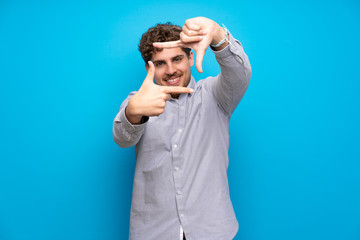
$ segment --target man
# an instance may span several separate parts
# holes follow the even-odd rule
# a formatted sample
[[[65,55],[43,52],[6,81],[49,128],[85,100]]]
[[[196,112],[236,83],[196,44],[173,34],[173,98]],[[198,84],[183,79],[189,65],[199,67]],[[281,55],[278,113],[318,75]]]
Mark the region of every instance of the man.
[[[159,24],[143,34],[139,47],[148,73],[138,92],[132,92],[122,104],[113,124],[113,137],[115,142],[122,147],[130,147],[134,145],[137,159],[134,180],[130,222],[130,240],[167,240],[180,239],[195,240],[232,240],[237,233],[238,225],[230,198],[227,177],[229,138],[229,123],[230,117],[243,96],[249,84],[251,69],[248,59],[240,44],[227,30],[211,20],[203,17],[197,17],[186,21],[182,28],[169,24]],[[196,52],[196,68],[202,73],[202,62],[206,49],[210,46],[214,52],[222,72],[217,77],[209,77],[196,83],[191,74],[191,68],[195,62],[193,53],[189,48]]]

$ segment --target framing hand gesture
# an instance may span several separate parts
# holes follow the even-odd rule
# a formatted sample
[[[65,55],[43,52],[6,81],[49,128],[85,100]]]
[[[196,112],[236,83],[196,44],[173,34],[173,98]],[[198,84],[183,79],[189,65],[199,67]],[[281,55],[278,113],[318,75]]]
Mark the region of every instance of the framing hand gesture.
[[[147,75],[142,85],[136,94],[132,97],[130,99],[126,108],[125,113],[128,120],[133,124],[140,124],[142,116],[158,116],[164,112],[167,101],[171,99],[171,94],[192,93],[193,89],[185,87],[173,86],[175,87],[163,86],[159,86],[153,82],[155,70],[154,64],[150,61],[148,61],[149,66]]]
[[[196,54],[196,67],[198,72],[202,73],[202,62],[206,51],[210,44],[217,44],[220,40],[224,38],[225,34],[224,29],[217,24],[217,23],[210,19],[202,17],[198,17],[186,20],[184,25],[180,34],[180,40],[167,42],[159,42],[153,43],[153,46],[157,48],[172,48],[181,47],[190,48],[194,50]],[[214,49],[216,50],[220,50],[224,48],[228,43],[224,43],[221,47]]]

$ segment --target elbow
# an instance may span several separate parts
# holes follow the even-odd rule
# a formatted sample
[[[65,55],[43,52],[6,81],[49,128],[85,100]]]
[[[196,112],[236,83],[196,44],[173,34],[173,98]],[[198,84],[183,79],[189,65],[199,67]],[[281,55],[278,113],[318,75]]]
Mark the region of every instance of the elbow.
[[[249,67],[246,71],[246,77],[247,85],[249,85],[251,77],[252,71],[252,70],[250,65]]]
[[[242,68],[241,72],[239,72],[238,78],[242,83],[241,88],[247,88],[249,84],[252,72],[252,70],[250,64],[245,64]]]
[[[252,69],[250,64],[248,60],[245,65],[244,71],[245,75],[245,78],[247,82],[247,84],[249,84],[252,73]]]

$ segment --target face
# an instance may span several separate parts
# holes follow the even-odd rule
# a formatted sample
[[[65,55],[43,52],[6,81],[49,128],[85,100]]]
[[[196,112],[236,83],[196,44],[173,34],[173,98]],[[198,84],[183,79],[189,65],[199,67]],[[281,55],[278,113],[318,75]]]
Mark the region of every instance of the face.
[[[190,81],[191,75],[191,68],[194,64],[194,57],[191,51],[188,58],[186,54],[180,47],[177,48],[163,49],[162,51],[158,51],[152,54],[152,58],[151,60],[155,66],[155,74],[154,79],[156,84],[164,86],[179,86],[186,87]]]

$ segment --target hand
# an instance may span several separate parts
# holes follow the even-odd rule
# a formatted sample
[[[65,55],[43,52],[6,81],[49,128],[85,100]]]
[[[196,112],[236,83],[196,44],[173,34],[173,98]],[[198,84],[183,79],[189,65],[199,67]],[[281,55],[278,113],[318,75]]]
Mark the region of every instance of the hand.
[[[157,48],[172,48],[181,47],[190,48],[194,50],[196,54],[196,67],[198,72],[202,73],[202,62],[206,51],[210,44],[216,44],[225,37],[225,33],[224,29],[217,24],[217,23],[210,19],[202,17],[197,17],[190,19],[186,20],[184,25],[180,34],[180,40],[167,42],[159,42],[153,43],[153,46]],[[214,50],[220,50],[225,47],[229,43],[224,43],[222,46]]]
[[[153,80],[155,72],[155,65],[150,61],[148,61],[149,66],[147,75],[142,85],[136,94],[132,97],[130,99],[126,108],[125,113],[128,120],[133,124],[140,124],[142,116],[158,116],[164,112],[167,101],[171,99],[171,94],[192,93],[193,89],[185,87],[173,86],[175,87],[161,86],[154,84]]]

